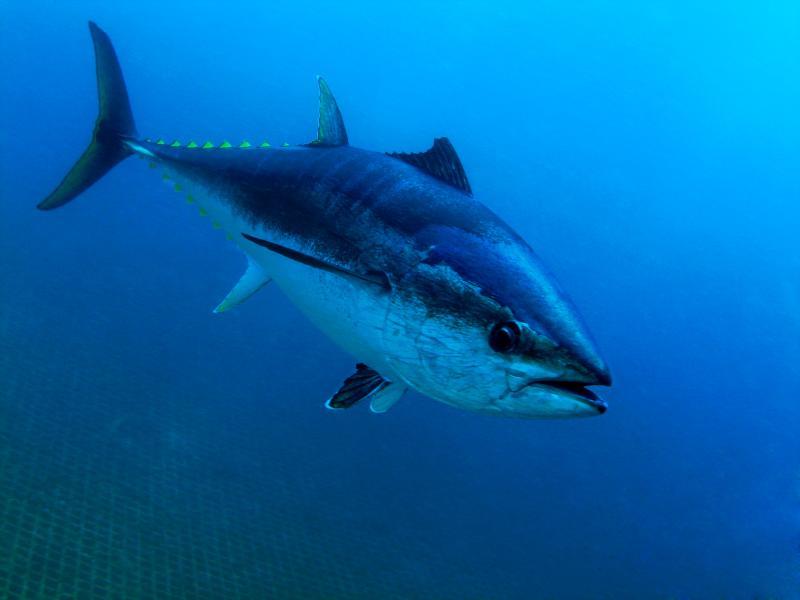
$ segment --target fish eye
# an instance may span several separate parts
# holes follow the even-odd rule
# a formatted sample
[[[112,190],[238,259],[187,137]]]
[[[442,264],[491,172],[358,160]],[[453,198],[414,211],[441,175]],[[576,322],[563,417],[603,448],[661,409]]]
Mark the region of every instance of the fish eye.
[[[489,345],[495,351],[501,353],[507,353],[513,351],[517,346],[521,337],[521,329],[519,325],[516,321],[507,321],[498,323],[491,330],[489,336]]]

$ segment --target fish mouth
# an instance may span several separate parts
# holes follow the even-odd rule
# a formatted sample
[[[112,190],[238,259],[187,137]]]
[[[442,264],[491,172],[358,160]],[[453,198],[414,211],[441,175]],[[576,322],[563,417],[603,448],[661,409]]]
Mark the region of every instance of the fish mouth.
[[[597,411],[598,414],[603,414],[607,411],[608,407],[607,403],[599,398],[595,392],[588,388],[586,383],[571,381],[545,380],[530,382],[529,386],[535,386],[547,388],[553,388],[551,391],[566,395],[587,405]]]

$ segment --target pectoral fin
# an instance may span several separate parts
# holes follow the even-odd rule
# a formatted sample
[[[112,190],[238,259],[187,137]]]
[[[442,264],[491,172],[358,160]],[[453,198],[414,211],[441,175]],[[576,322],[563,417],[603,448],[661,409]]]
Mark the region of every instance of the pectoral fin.
[[[253,243],[287,258],[308,266],[339,275],[360,282],[365,282],[383,288],[388,291],[392,288],[386,273],[378,272],[369,272],[363,273],[354,271],[335,264],[273,242],[242,233],[244,238]]]
[[[222,313],[242,303],[271,281],[259,265],[248,256],[248,266],[246,271],[230,292],[218,306],[214,309],[213,313]]]

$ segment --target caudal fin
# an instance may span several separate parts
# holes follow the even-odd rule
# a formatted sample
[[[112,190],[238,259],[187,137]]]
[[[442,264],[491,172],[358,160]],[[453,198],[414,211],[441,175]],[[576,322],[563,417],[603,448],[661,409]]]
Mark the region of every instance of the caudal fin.
[[[91,186],[113,167],[132,153],[125,142],[136,138],[136,129],[122,72],[114,48],[108,35],[92,22],[88,23],[94,46],[99,106],[98,115],[89,145],[81,156],[54,191],[36,206],[43,210],[55,209],[69,202]]]

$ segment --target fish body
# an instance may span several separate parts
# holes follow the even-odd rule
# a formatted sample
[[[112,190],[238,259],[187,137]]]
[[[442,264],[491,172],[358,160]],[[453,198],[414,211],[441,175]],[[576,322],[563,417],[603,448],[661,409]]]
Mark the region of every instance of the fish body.
[[[345,408],[367,397],[376,413],[389,409],[409,388],[450,405],[479,412],[524,417],[559,417],[601,414],[607,407],[586,385],[610,385],[609,371],[576,311],[527,243],[507,224],[474,197],[459,158],[449,141],[440,137],[427,152],[410,154],[373,152],[349,145],[341,113],[326,83],[320,79],[320,116],[317,140],[297,146],[163,142],[142,139],[137,135],[117,57],[106,34],[90,23],[97,58],[100,111],[91,145],[60,186],[38,206],[46,210],[68,203],[127,155],[140,155],[149,161],[165,182],[243,250],[249,261],[245,275],[216,310],[224,313],[272,280],[326,334],[360,361],[357,370],[328,402],[330,408]]]

